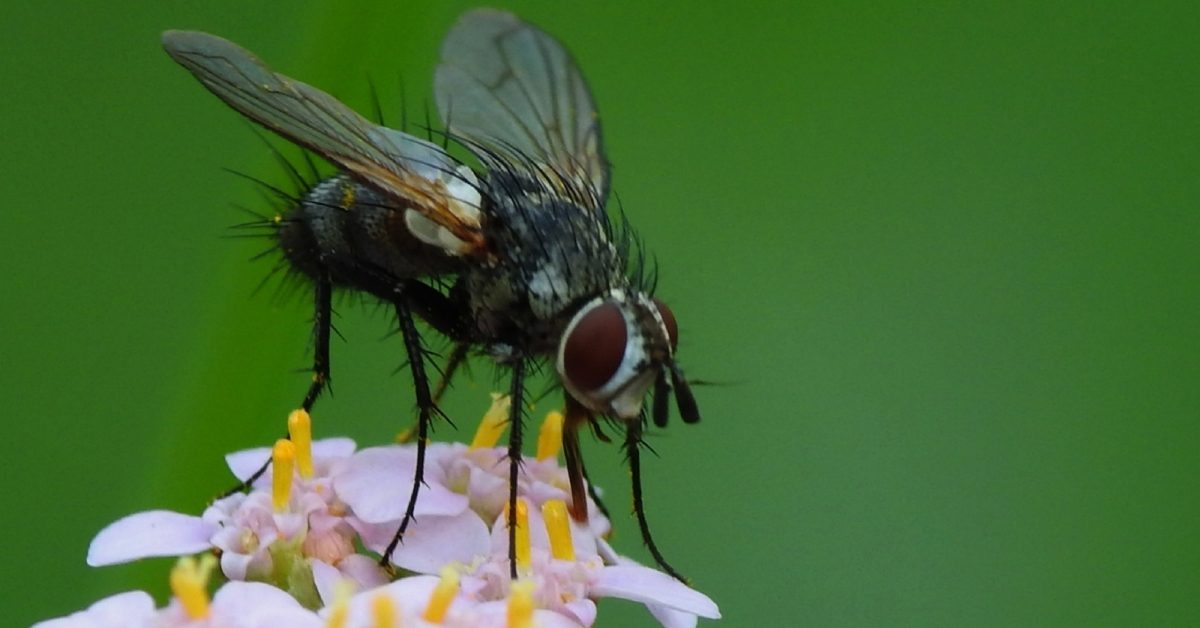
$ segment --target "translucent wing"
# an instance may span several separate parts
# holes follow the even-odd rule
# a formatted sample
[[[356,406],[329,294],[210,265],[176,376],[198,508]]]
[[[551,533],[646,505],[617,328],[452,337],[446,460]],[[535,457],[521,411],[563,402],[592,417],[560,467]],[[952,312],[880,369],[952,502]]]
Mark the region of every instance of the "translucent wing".
[[[253,54],[222,38],[199,32],[169,31],[163,34],[163,46],[173,59],[190,71],[204,86],[237,111],[290,140],[320,154],[353,175],[411,206],[419,215],[406,214],[407,221],[417,237],[457,255],[483,250],[478,182],[471,170],[455,161],[438,146],[403,133],[374,124],[320,90],[271,71]]]
[[[508,13],[482,8],[465,14],[446,36],[434,82],[438,111],[451,132],[477,145],[475,152],[486,161],[503,160],[507,166],[534,172],[566,194],[596,209],[602,209],[608,190],[609,167],[602,153],[599,121],[587,85],[568,52],[554,38]]]

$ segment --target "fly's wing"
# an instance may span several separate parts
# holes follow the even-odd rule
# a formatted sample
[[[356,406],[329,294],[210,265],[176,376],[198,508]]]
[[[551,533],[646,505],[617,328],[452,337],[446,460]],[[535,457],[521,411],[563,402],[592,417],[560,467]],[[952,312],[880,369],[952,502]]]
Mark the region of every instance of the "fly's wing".
[[[505,12],[485,8],[464,14],[445,38],[435,80],[436,100],[440,115],[452,134],[461,138],[490,167],[499,159],[502,165],[535,174],[562,193],[592,209],[602,210],[608,192],[609,168],[602,152],[599,120],[586,83],[567,50],[551,36]]]
[[[406,212],[406,222],[417,237],[457,255],[482,251],[484,246],[481,226],[479,184],[471,170],[455,161],[438,146],[406,134],[374,124],[320,90],[271,71],[253,54],[222,38],[199,32],[169,31],[163,34],[163,45],[168,54],[200,80],[203,85],[235,110],[295,143],[316,152],[359,179],[404,202],[418,213]]]

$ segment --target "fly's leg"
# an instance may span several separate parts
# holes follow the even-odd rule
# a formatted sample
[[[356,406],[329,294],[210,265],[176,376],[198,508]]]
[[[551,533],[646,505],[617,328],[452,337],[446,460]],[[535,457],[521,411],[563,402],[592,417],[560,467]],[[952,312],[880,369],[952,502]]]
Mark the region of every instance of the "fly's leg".
[[[432,392],[432,399],[435,406],[439,405],[444,394],[448,388],[457,370],[466,359],[470,345],[463,342],[457,342],[442,369],[441,375]],[[400,443],[410,443],[418,431],[419,425],[412,425],[401,432],[395,439]]]
[[[517,578],[516,545],[517,521],[517,500],[518,476],[522,460],[522,434],[525,363],[522,357],[512,363],[512,377],[510,391],[511,407],[510,411],[508,456],[509,460],[509,495],[507,523],[508,529],[510,575],[515,582]]]
[[[570,511],[573,518],[580,523],[588,522],[587,497],[591,498],[605,517],[611,519],[609,512],[601,500],[588,476],[581,452],[578,433],[580,426],[590,424],[598,437],[607,442],[607,437],[600,432],[593,415],[570,395],[566,395],[564,407],[565,411],[562,439],[565,467],[567,471],[572,502]]]
[[[442,375],[434,389],[433,394],[434,404],[439,403],[444,394],[448,388],[459,366],[465,361],[469,349],[469,345],[465,343],[457,343],[449,356],[443,369]]]
[[[330,379],[330,365],[329,352],[332,321],[332,282],[328,275],[323,275],[315,283],[314,341],[315,339],[314,362],[312,370],[312,381],[301,406],[305,412],[310,412],[317,399],[327,387]],[[270,457],[247,479],[221,494],[220,499],[236,493],[248,490],[266,471],[270,466]]]
[[[687,579],[683,576],[667,562],[656,545],[652,538],[645,513],[641,480],[640,455],[640,449],[642,445],[643,418],[638,418],[627,421],[627,427],[625,445],[626,454],[629,462],[632,481],[633,508],[638,522],[643,541],[657,564],[667,573],[681,582],[688,583]]]
[[[411,494],[402,520],[392,540],[387,547],[380,560],[380,565],[386,568],[390,566],[392,554],[401,542],[410,524],[414,520],[415,508],[423,479],[427,443],[430,425],[434,413],[438,412],[429,385],[424,362],[425,355],[420,336],[415,325],[412,310],[405,296],[401,296],[394,302],[413,380],[418,411],[417,434],[417,457]]]

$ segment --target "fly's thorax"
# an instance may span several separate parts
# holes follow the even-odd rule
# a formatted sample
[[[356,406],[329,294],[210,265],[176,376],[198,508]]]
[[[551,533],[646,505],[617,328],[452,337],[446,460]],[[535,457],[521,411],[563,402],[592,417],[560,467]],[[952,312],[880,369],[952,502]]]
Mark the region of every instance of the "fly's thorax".
[[[531,178],[502,174],[489,177],[487,236],[497,254],[497,263],[470,269],[465,276],[472,311],[483,338],[537,345],[548,339],[552,351],[562,328],[573,309],[590,297],[626,285],[621,258],[608,238],[607,223],[603,213],[587,209]]]
[[[568,322],[562,334],[556,358],[556,368],[566,390],[585,407],[596,413],[630,419],[640,415],[644,397],[655,380],[674,365],[674,352],[678,332],[673,314],[663,303],[642,292],[614,289],[582,305]]]

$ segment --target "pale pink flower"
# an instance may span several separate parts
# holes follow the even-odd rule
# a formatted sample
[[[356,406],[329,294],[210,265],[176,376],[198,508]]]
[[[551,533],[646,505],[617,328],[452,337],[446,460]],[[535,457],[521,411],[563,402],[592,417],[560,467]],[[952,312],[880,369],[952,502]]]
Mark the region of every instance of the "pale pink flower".
[[[222,571],[230,580],[255,580],[271,582],[288,587],[293,594],[316,607],[319,589],[303,584],[315,580],[298,571],[331,567],[363,588],[375,587],[389,580],[383,570],[370,559],[356,554],[354,543],[355,531],[346,520],[347,506],[338,500],[332,486],[333,478],[347,462],[356,445],[345,438],[313,442],[314,477],[306,479],[295,477],[286,508],[277,511],[272,500],[270,471],[255,483],[249,494],[234,494],[210,505],[200,517],[165,511],[138,512],[113,523],[100,532],[89,547],[88,564],[95,566],[119,563],[146,557],[187,555],[210,550],[219,550]],[[261,448],[229,454],[226,459],[235,476],[246,480],[270,455],[269,449]]]
[[[698,617],[720,619],[719,608],[709,597],[666,574],[617,555],[607,543],[573,520],[569,522],[575,561],[555,559],[551,553],[550,539],[540,509],[528,508],[531,561],[528,577],[536,583],[534,597],[540,607],[560,612],[586,625],[592,625],[596,619],[595,600],[606,597],[626,599],[644,604],[664,626],[694,626]],[[463,575],[463,589],[472,591],[482,599],[495,599],[506,594],[511,585],[508,551],[508,532],[506,519],[502,515],[494,524],[491,534],[491,554],[474,563]]]
[[[34,624],[33,628],[125,628],[131,626],[149,625],[156,614],[155,602],[150,595],[143,591],[128,591],[99,600],[86,609],[63,617],[46,620]]]
[[[439,577],[419,575],[401,579],[382,587],[356,594],[349,601],[345,610],[346,628],[376,628],[376,606],[380,597],[387,598],[396,612],[397,625],[406,627],[481,628],[505,628],[508,624],[508,599],[480,602],[461,592],[454,596],[443,616],[436,623],[426,619],[425,612],[435,594]],[[564,615],[543,609],[533,609],[532,623],[539,628],[582,628],[583,625]],[[327,607],[319,613],[327,620],[334,611],[334,607]]]
[[[302,607],[298,601],[283,591],[263,583],[234,581],[224,584],[207,604],[205,617],[193,618],[177,598],[173,598],[166,608],[157,609],[150,595],[142,591],[132,591],[115,595],[98,601],[85,610],[64,617],[38,622],[33,628],[276,628],[321,628],[326,626],[317,614]]]

